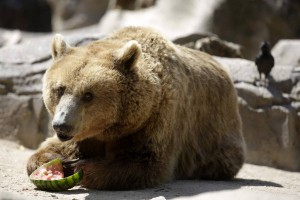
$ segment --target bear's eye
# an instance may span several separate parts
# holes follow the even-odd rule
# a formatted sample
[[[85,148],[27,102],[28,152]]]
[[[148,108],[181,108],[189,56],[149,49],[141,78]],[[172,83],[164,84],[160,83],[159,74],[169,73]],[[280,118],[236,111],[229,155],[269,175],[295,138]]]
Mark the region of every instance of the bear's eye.
[[[85,93],[82,99],[84,100],[82,101],[88,102],[92,100],[93,98],[93,94],[89,92]]]
[[[56,94],[58,98],[59,96],[59,98],[63,96],[65,89],[64,87],[59,87],[58,89],[57,87]]]

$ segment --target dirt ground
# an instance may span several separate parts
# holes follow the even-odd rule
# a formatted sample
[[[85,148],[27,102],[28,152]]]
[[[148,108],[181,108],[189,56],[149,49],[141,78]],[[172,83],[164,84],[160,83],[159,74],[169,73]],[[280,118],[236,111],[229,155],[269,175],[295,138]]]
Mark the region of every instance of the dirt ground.
[[[89,190],[79,187],[79,186],[63,192],[46,192],[35,189],[34,185],[30,183],[25,170],[26,162],[28,158],[33,152],[13,142],[4,140],[0,140],[0,200],[9,199],[26,199],[30,200],[41,199],[55,199],[78,200],[84,199],[88,200],[105,199],[111,200],[120,199],[128,199],[132,200],[139,199],[148,199],[159,200],[170,199],[181,200],[196,199],[205,200],[224,199],[222,200],[231,199],[251,200],[254,199],[277,199],[284,200],[295,199],[300,200],[300,172],[290,172],[267,167],[245,164],[235,180],[229,181],[177,181],[163,185],[159,187],[151,189],[131,191],[101,191]]]

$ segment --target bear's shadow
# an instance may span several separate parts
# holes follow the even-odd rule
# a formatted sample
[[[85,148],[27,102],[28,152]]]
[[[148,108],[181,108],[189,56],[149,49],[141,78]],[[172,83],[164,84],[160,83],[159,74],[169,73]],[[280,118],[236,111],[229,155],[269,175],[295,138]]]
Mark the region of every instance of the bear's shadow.
[[[187,180],[175,181],[155,188],[142,190],[122,191],[103,191],[91,190],[80,188],[76,190],[71,190],[61,193],[65,195],[72,195],[76,194],[89,193],[85,198],[86,200],[105,199],[129,199],[133,200],[138,199],[151,199],[156,197],[163,196],[167,199],[169,199],[184,196],[193,196],[201,194],[208,192],[213,192],[227,190],[233,190],[238,189],[245,186],[258,187],[266,187],[264,186],[273,187],[283,187],[282,185],[272,182],[259,180],[249,179],[234,179],[230,181],[196,181]]]

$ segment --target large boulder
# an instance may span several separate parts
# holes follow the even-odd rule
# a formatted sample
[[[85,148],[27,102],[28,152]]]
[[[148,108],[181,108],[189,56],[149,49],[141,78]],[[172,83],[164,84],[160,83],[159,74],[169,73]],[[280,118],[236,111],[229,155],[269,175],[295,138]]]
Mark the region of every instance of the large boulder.
[[[300,170],[300,139],[300,100],[299,96],[300,92],[300,75],[297,71],[296,59],[297,55],[292,56],[285,54],[285,49],[293,54],[300,46],[300,42],[296,41],[289,41],[289,46],[283,45],[284,41],[280,41],[273,51],[275,57],[276,63],[267,82],[263,84],[258,79],[259,75],[255,64],[251,61],[240,59],[236,59],[215,57],[218,61],[228,69],[235,84],[239,99],[239,106],[243,124],[243,130],[247,147],[246,161],[250,163],[265,165],[296,171]]]
[[[272,70],[272,75],[275,80],[276,83],[280,83],[280,86],[282,90],[289,93],[290,92],[294,93],[296,92],[298,87],[293,87],[300,81],[299,76],[300,78],[300,55],[294,52],[299,52],[300,50],[300,40],[291,40],[283,39],[285,40],[281,40],[277,43],[276,43],[272,49],[272,54],[275,59],[276,66],[277,65],[282,67],[279,68],[277,67]]]
[[[215,56],[226,57],[239,58],[243,57],[241,50],[241,46],[227,41],[222,40],[218,37],[215,35],[207,33],[205,34],[200,34],[202,33],[194,34],[196,33],[181,37],[173,41],[174,43],[182,45],[196,50],[203,51],[210,54]]]
[[[299,112],[297,115],[296,108],[291,103],[265,106],[254,108],[246,102],[250,99],[240,98],[239,104],[241,114],[243,121],[243,129],[247,148],[246,161],[251,163],[270,166],[295,171],[300,171],[300,163],[299,159],[300,153],[300,144],[299,117]]]
[[[300,54],[294,52],[300,52],[300,40],[284,39],[282,40],[280,40],[272,49],[272,54],[274,57],[277,64],[287,65],[300,67]]]

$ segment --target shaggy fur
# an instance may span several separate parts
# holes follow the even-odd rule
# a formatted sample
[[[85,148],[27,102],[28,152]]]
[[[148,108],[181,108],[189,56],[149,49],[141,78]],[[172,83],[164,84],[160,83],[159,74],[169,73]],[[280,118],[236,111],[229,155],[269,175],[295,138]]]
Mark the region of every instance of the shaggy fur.
[[[55,120],[59,118],[58,113],[66,115],[65,120],[73,129],[67,134],[72,139],[62,142],[56,137],[51,138],[44,142],[34,155],[29,159],[27,167],[28,174],[44,163],[57,157],[67,160],[79,157],[81,160],[73,166],[75,170],[82,168],[84,172],[84,177],[81,183],[84,187],[96,189],[133,189],[151,187],[176,179],[210,179],[221,180],[233,178],[241,167],[244,160],[244,143],[241,131],[241,122],[238,110],[236,93],[228,73],[214,60],[207,54],[176,45],[166,40],[158,33],[150,29],[129,27],[119,30],[106,38],[92,43],[84,47],[71,47],[65,43],[61,36],[56,36],[53,41],[52,52],[54,63],[47,71],[44,77],[43,97],[46,107]],[[86,93],[94,95],[89,101],[85,100]]]

